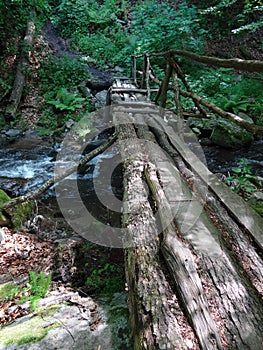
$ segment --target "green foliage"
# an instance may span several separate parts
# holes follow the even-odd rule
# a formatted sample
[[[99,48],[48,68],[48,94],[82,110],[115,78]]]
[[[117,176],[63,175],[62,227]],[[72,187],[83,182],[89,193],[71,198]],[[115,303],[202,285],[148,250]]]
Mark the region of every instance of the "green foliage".
[[[55,25],[59,28],[62,35],[72,40],[72,47],[82,53],[93,57],[98,65],[102,65],[108,62],[115,64],[124,64],[132,52],[129,47],[127,31],[125,25],[126,12],[127,2],[123,1],[107,0],[103,2],[99,2],[94,0],[82,1],[77,1],[67,0],[62,2],[58,7],[57,16],[55,19]]]
[[[90,78],[91,74],[89,73],[87,65],[80,62],[75,59],[66,57],[62,58],[51,57],[49,60],[43,63],[39,71],[41,91],[45,98],[46,103],[51,107],[49,109],[46,105],[42,106],[43,111],[41,117],[38,122],[38,126],[41,128],[39,132],[40,136],[50,135],[53,131],[63,127],[66,121],[70,119],[77,121],[90,110],[90,101],[84,98],[77,92],[70,92],[80,83]],[[56,108],[51,108],[52,105]]]
[[[85,101],[85,98],[80,97],[79,94],[75,93],[70,93],[66,88],[62,88],[57,92],[55,100],[47,100],[47,103],[53,105],[57,109],[61,111],[74,111],[78,108],[82,108],[82,106],[81,102]]]
[[[106,263],[100,268],[96,269],[92,271],[91,275],[87,278],[86,283],[89,287],[94,288],[99,294],[112,293],[118,292],[124,289],[124,273],[123,269],[119,266],[110,263]]]
[[[112,26],[115,27],[118,18],[123,16],[126,11],[127,1],[106,0],[102,2],[93,0],[63,0],[57,8],[55,22],[58,28],[60,28],[62,35],[69,37],[76,31],[80,32],[85,35],[96,30],[108,28]]]
[[[209,100],[225,110],[237,114],[240,112],[245,112],[258,124],[263,124],[263,116],[262,109],[263,97],[262,82],[260,76],[245,74],[241,76],[237,76],[231,69],[225,68],[211,69],[213,68],[204,68],[193,71],[192,70],[185,76],[193,91],[200,96]],[[184,108],[188,109],[193,106],[193,102],[182,98],[183,106]]]
[[[205,32],[199,26],[196,8],[193,6],[188,6],[186,2],[182,2],[176,11],[169,3],[154,1],[146,1],[142,4],[136,6],[133,12],[133,19],[131,27],[131,43],[134,48],[134,52],[138,54],[146,52],[160,52],[165,50],[174,48],[179,49],[187,49],[203,51],[203,41],[201,37]]]
[[[6,300],[6,299],[11,300],[16,297],[16,295],[20,292],[20,288],[14,283],[7,283],[0,286],[0,302],[2,302]]]
[[[40,82],[42,90],[44,93],[48,91],[56,91],[63,87],[71,88],[77,85],[81,82],[86,80],[91,77],[91,75],[86,65],[74,59],[67,57],[60,58],[54,57],[50,57],[48,61],[42,63],[41,67],[39,70]]]
[[[246,198],[249,198],[251,195],[256,189],[256,187],[251,183],[255,178],[251,171],[252,167],[247,159],[241,158],[238,163],[236,167],[232,168],[233,175],[227,177],[227,181],[229,181],[231,185],[231,189],[235,192],[241,195]]]
[[[214,36],[222,35],[239,34],[248,31],[253,32],[263,26],[262,15],[263,8],[261,0],[222,0],[219,2],[215,0],[211,0],[204,2],[196,2],[196,5],[201,9],[200,13],[200,17],[202,25],[208,32]]]
[[[33,271],[30,271],[29,274],[30,280],[26,287],[24,289],[24,294],[29,291],[30,293],[31,294],[20,299],[20,302],[29,301],[30,301],[30,308],[35,311],[38,307],[38,303],[40,299],[45,297],[50,286],[51,280],[52,275],[50,273],[47,277],[44,272],[37,273]]]

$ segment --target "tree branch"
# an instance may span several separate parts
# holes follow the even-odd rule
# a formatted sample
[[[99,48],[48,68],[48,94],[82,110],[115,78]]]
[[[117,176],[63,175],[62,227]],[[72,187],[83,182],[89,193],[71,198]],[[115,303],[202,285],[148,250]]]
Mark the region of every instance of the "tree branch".
[[[56,183],[57,183],[73,173],[80,166],[82,166],[97,156],[102,153],[108,148],[115,142],[117,138],[116,134],[113,134],[107,141],[97,148],[86,155],[76,164],[58,176],[54,177],[54,176],[47,181],[37,189],[28,193],[28,194],[24,195],[14,198],[8,202],[4,203],[0,206],[0,211],[5,210],[14,206],[33,199],[37,198]]]

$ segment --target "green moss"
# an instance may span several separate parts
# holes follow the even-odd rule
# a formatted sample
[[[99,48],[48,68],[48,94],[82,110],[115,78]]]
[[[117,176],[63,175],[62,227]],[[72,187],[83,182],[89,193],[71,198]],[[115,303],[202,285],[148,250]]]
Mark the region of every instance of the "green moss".
[[[33,203],[32,201],[30,202],[26,202],[18,205],[13,208],[6,210],[6,211],[11,218],[12,225],[14,228],[18,228],[22,225],[29,219],[32,214],[33,207]],[[10,223],[8,218],[5,212],[1,211],[0,212],[0,226],[4,226],[9,224]],[[0,189],[0,205],[1,205],[11,200],[11,199],[4,191]]]
[[[8,218],[5,213],[0,210],[0,226],[7,226],[10,222]],[[5,203],[11,199],[4,191],[0,189],[0,205],[4,204]]]
[[[6,299],[13,299],[18,292],[19,292],[19,288],[16,284],[11,282],[12,283],[6,283],[2,285],[0,285],[0,301],[2,301]]]
[[[247,131],[237,126],[233,123],[226,121],[220,121],[215,128],[211,136],[211,141],[216,144],[225,148],[233,148],[231,149],[237,148],[248,145],[249,144],[253,141],[253,135]]]
[[[57,328],[62,325],[58,322],[54,322],[53,318],[49,319],[46,317],[50,316],[52,317],[58,309],[59,307],[58,305],[47,310],[46,309],[43,318],[43,314],[35,316],[29,319],[25,317],[25,320],[11,326],[6,326],[0,329],[0,343],[4,345],[13,344],[20,345],[39,341],[44,338],[47,334],[49,330]]]
[[[18,228],[20,227],[31,217],[33,209],[33,202],[27,202],[16,206],[12,214],[12,218],[11,218],[14,228]]]

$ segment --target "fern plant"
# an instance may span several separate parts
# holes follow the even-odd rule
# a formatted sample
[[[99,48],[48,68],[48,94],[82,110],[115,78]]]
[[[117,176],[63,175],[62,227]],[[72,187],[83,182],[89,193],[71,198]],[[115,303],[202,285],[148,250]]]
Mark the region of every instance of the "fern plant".
[[[29,282],[23,290],[23,294],[30,292],[30,295],[21,298],[19,302],[30,301],[30,309],[32,310],[36,310],[38,306],[38,303],[40,299],[45,297],[50,286],[52,276],[50,273],[47,277],[44,272],[37,273],[34,271],[30,271],[29,274]]]
[[[56,97],[57,98],[45,101],[49,104],[53,105],[57,110],[62,111],[73,111],[73,112],[78,108],[82,108],[82,102],[86,99],[81,97],[76,93],[70,93],[66,88],[62,88],[57,92]]]

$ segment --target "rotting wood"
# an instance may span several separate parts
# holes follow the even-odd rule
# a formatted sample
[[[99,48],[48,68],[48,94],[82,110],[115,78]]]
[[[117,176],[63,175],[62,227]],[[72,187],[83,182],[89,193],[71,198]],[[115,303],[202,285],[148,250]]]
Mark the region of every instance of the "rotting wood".
[[[167,225],[167,216],[173,216],[170,206],[166,199],[164,192],[159,182],[157,173],[150,165],[146,169],[147,179],[155,199],[158,205],[160,216],[164,230],[163,234],[164,238],[161,247],[165,260],[171,272],[171,276],[180,295],[182,302],[199,340],[200,345],[202,349],[222,349],[221,343],[215,323],[210,313],[207,301],[203,289],[201,281],[197,272],[193,257],[188,247],[181,242],[177,236],[175,228],[172,224]]]
[[[245,270],[241,263],[236,269],[236,262],[232,262],[233,254],[227,255],[221,247],[224,240],[218,230],[212,223],[197,200],[193,200],[193,196],[188,188],[187,184],[178,176],[171,176],[173,172],[169,171],[169,164],[165,165],[157,161],[158,176],[147,176],[150,182],[153,194],[163,217],[163,223],[166,228],[162,246],[163,253],[179,291],[185,283],[178,276],[178,272],[184,264],[176,264],[180,250],[174,228],[166,223],[173,214],[168,214],[171,210],[170,203],[177,200],[182,203],[177,206],[177,210],[174,216],[178,226],[179,234],[190,243],[198,257],[200,266],[208,275],[215,290],[219,291],[217,297],[209,298],[220,312],[217,320],[224,319],[225,324],[218,327],[226,327],[223,341],[238,349],[260,349],[262,338],[261,322],[256,321],[261,318],[262,306],[259,298],[260,286],[262,289],[262,261],[252,245],[250,249],[250,256],[256,258],[258,269],[256,287],[254,291],[252,287],[255,274],[249,282],[244,276]],[[161,136],[160,127],[155,127],[155,137],[158,141],[162,137],[162,147],[178,162],[178,157],[169,142],[165,143],[165,135]],[[191,303],[187,297],[190,287],[181,293],[186,303],[185,309],[191,308]],[[189,312],[189,317],[198,327],[202,324],[194,312]],[[151,153],[151,147],[147,151],[151,159],[156,160],[156,155]],[[174,191],[168,191],[174,179],[180,183],[173,185]],[[226,292],[231,287],[231,298],[227,301]],[[196,213],[194,220],[189,219],[191,213]],[[246,241],[246,237],[240,237],[242,244]],[[149,130],[144,138],[150,139]],[[244,300],[244,304],[240,300],[240,294]],[[164,187],[166,194],[161,192]],[[254,334],[254,341],[250,335]],[[166,200],[166,195],[169,200],[169,204]],[[200,183],[195,183],[196,188]],[[166,236],[171,239],[166,241]],[[240,273],[240,267],[244,272]],[[191,295],[199,295],[197,292]],[[238,317],[235,316],[238,309]]]
[[[180,94],[185,97],[189,97],[206,107],[213,111],[215,113],[228,120],[233,122],[237,125],[241,127],[254,134],[261,135],[263,134],[263,127],[252,123],[250,123],[233,113],[227,112],[222,109],[211,102],[208,101],[202,98],[194,93],[184,91],[180,89]]]

